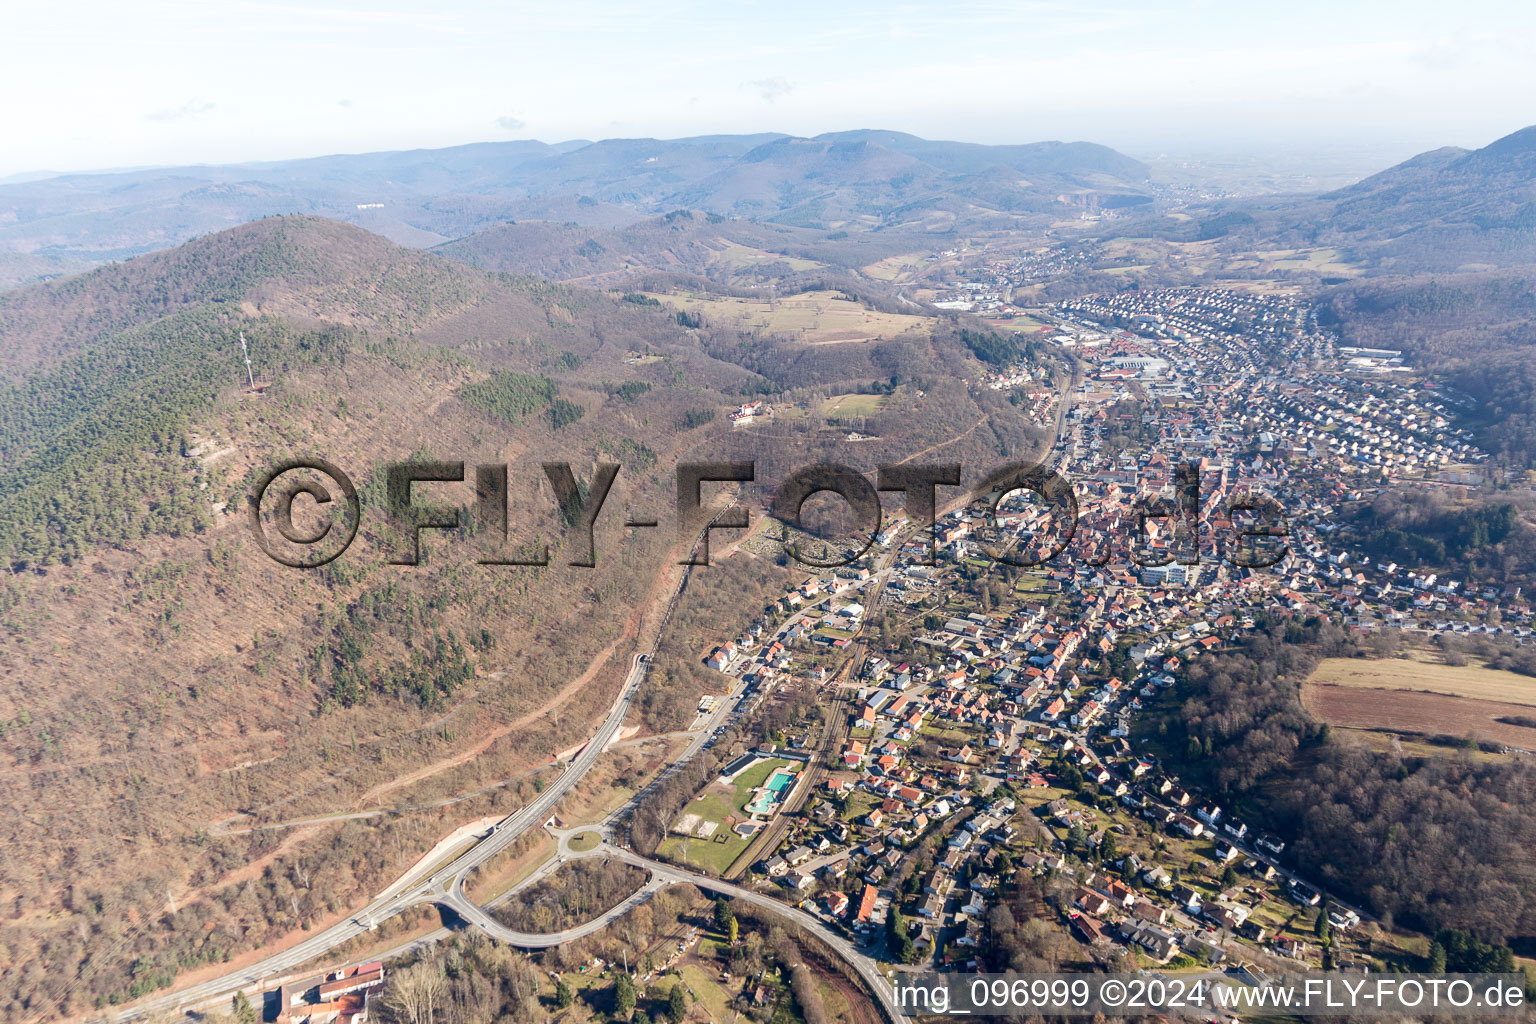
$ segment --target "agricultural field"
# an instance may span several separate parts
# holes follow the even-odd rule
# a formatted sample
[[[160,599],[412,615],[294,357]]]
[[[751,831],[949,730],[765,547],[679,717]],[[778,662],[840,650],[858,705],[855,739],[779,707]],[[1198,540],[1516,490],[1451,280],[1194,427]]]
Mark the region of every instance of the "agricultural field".
[[[885,404],[886,396],[867,394],[844,394],[829,398],[822,406],[821,414],[828,417],[835,416],[848,417],[875,415]]]
[[[929,317],[876,311],[859,302],[843,298],[837,291],[817,290],[770,300],[712,296],[695,293],[650,293],[651,297],[680,310],[701,313],[707,320],[747,332],[757,331],[798,337],[807,344],[834,344],[872,341],[912,331],[927,332],[933,323]]]
[[[911,279],[925,264],[927,253],[915,252],[890,257],[863,267],[862,271],[865,275],[876,279],[894,283]]]
[[[990,325],[1000,329],[1032,334],[1051,329],[1054,325],[1049,321],[1025,314],[1016,316],[1010,320],[1003,320],[989,321]],[[1023,290],[1016,290],[1021,294]]]
[[[1345,734],[1377,753],[1389,753],[1400,757],[1423,758],[1444,758],[1451,752],[1446,742],[1438,737],[1433,741],[1405,732],[1401,733],[1335,726],[1335,730]],[[1502,759],[1507,755],[1466,746],[1458,743],[1455,750],[1456,756],[1480,763],[1494,762]]]
[[[1506,703],[1411,690],[1393,691],[1387,699],[1383,691],[1349,686],[1309,683],[1303,688],[1302,703],[1313,716],[1330,724],[1347,728],[1409,733],[1428,736],[1466,736],[1495,741],[1528,750],[1536,750],[1536,728],[1499,720],[1519,717],[1536,718],[1536,708]]]
[[[735,242],[720,240],[708,246],[718,254],[711,264],[724,265],[735,271],[750,270],[760,266],[771,265],[780,268],[787,266],[792,273],[825,268],[826,264],[814,260],[765,251]]]
[[[1203,277],[1212,286],[1265,293],[1292,292],[1296,286],[1283,280],[1253,276],[1308,271],[1331,277],[1356,277],[1362,271],[1345,261],[1336,249],[1280,249],[1234,254],[1222,251],[1213,240],[1177,242],[1146,238],[1125,238],[1105,241],[1103,251],[1106,259],[1119,262],[1121,266],[1103,269],[1108,273],[1120,275],[1137,273],[1154,266],[1165,265],[1167,260],[1176,259],[1183,271]]]
[[[1380,733],[1388,732],[1429,737],[1474,737],[1529,750],[1536,749],[1536,728],[1520,722],[1536,722],[1536,680],[1519,674],[1472,665],[1458,666],[1410,657],[1376,660],[1333,658],[1323,660],[1302,689],[1302,702],[1312,715],[1337,727]]]
[[[1357,267],[1344,261],[1338,250],[1329,248],[1307,250],[1303,249],[1289,250],[1259,251],[1254,254],[1268,261],[1276,270],[1312,270],[1324,275],[1355,277],[1361,272]]]
[[[1213,244],[1207,241],[1179,242],[1143,237],[1126,237],[1106,240],[1101,247],[1105,261],[1126,261],[1148,265],[1162,261],[1171,252],[1176,252],[1185,260],[1217,258],[1218,254]]]
[[[1536,715],[1536,678],[1475,665],[1456,666],[1414,658],[1396,658],[1372,660],[1353,658],[1329,658],[1322,661],[1309,679],[1309,684],[1375,689],[1408,690],[1529,706]]]

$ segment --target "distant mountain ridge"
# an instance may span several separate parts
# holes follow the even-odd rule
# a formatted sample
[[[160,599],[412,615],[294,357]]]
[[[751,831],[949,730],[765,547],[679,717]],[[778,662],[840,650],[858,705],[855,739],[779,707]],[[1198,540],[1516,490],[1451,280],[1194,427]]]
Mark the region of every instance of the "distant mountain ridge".
[[[1512,133],[1476,150],[1444,147],[1422,153],[1344,188],[1312,197],[1259,204],[1225,203],[1228,218],[1251,210],[1250,219],[1232,221],[1242,229],[1234,235],[1243,245],[1267,237],[1269,245],[1336,246],[1377,273],[1439,272],[1536,263],[1536,125]]]
[[[961,173],[976,173],[1001,165],[1024,173],[1076,175],[1103,174],[1127,181],[1144,181],[1150,172],[1147,165],[1107,147],[1092,143],[1047,141],[1018,145],[991,145],[957,142],[937,142],[900,132],[876,130],[857,130],[822,135],[817,139],[856,140],[872,142],[915,157],[941,169]]]
[[[928,140],[896,131],[858,130],[805,138],[776,133],[559,143],[516,141],[221,166],[197,166],[64,176],[0,185],[0,252],[100,261],[125,258],[264,216],[305,212],[354,222],[403,244],[426,248],[515,220],[552,220],[613,229],[682,206],[720,215],[831,230],[909,229],[944,232],[968,225],[1011,226],[1021,219],[1091,207],[1149,204],[1147,165],[1106,147],[1084,142],[1046,142],[999,146]]]

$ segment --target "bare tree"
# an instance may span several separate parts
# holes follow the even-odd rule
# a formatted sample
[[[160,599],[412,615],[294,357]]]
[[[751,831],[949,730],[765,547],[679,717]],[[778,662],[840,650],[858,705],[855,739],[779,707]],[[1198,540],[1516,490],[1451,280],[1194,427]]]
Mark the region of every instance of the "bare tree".
[[[381,1007],[389,1017],[404,1024],[434,1024],[439,1006],[444,1005],[447,992],[446,980],[439,965],[434,962],[421,962],[396,971],[392,974],[385,991],[380,998]]]
[[[791,989],[793,997],[801,1009],[805,1024],[826,1024],[827,1020],[826,1012],[812,972],[804,963],[796,963],[791,970]]]

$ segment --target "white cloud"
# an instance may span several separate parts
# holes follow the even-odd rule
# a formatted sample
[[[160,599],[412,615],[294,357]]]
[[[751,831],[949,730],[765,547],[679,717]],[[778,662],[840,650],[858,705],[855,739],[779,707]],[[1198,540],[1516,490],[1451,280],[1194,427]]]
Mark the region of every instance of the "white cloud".
[[[757,92],[764,101],[771,103],[782,97],[787,96],[795,90],[795,86],[783,75],[744,83],[743,88],[749,88]]]
[[[173,122],[199,116],[213,110],[216,106],[213,102],[194,100],[184,104],[179,107],[159,110],[145,115],[146,120],[161,122]]]
[[[526,128],[526,122],[516,117],[507,115],[496,118],[495,123],[504,130],[512,132],[519,132]]]

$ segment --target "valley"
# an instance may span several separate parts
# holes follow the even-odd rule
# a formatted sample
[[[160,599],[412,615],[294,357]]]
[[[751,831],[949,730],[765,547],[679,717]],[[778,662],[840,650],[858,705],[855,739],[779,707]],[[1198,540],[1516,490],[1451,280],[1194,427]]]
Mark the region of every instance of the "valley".
[[[1328,193],[1198,196],[1172,189],[1144,162],[1087,142],[984,146],[877,131],[499,144],[270,163],[141,170],[0,185],[0,654],[0,792],[13,813],[0,830],[0,1017],[25,1021],[180,1020],[187,1012],[293,1018],[284,987],[342,967],[365,994],[311,1012],[402,1020],[409,985],[470,984],[450,963],[481,962],[516,1020],[655,1013],[679,1024],[758,1007],[758,1019],[905,1020],[887,981],[891,971],[1515,967],[1536,934],[1536,839],[1519,800],[1531,783],[1536,502],[1529,436],[1531,128],[1476,150],[1437,150]],[[273,465],[324,458],[357,484],[357,541],[320,569],[280,565],[251,538],[251,489]],[[861,539],[822,491],[790,522],[773,500],[793,472],[828,462],[880,489],[881,521]],[[506,469],[504,496],[430,468],[404,504],[389,495],[388,466],[457,463]],[[681,466],[750,464],[702,487],[700,534],[680,522]],[[886,475],[939,469],[933,529]],[[1034,499],[988,472],[1035,463],[1068,485]],[[606,464],[618,466],[583,565],[580,512]],[[797,561],[790,545],[836,557],[836,566]],[[324,521],[306,499],[293,522]]]

